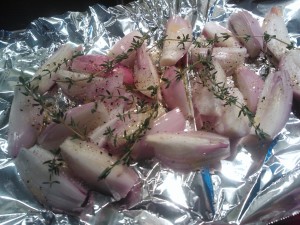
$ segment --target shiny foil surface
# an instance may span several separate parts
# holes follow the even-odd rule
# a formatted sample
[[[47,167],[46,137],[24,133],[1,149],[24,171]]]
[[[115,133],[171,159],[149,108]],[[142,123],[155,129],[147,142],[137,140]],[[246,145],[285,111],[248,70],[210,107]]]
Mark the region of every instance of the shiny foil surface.
[[[83,45],[86,53],[94,53],[105,54],[117,40],[135,29],[145,32],[154,27],[158,27],[149,45],[162,36],[167,18],[176,13],[192,21],[195,36],[199,35],[202,28],[206,21],[218,21],[224,24],[231,13],[241,9],[250,10],[260,21],[273,5],[282,6],[283,15],[292,39],[298,47],[300,43],[300,0],[272,1],[234,1],[218,0],[214,1],[188,0],[175,1],[167,0],[146,0],[109,8],[99,5],[91,6],[88,12],[70,12],[49,18],[38,18],[25,30],[12,32],[0,31],[0,181],[0,224],[106,224],[110,225],[127,224],[189,225],[196,224],[267,224],[300,213],[300,120],[292,113],[285,127],[275,140],[270,143],[263,143],[255,138],[245,138],[234,144],[236,149],[230,158],[222,161],[214,168],[204,168],[200,171],[186,174],[176,172],[162,167],[154,161],[133,165],[142,180],[129,197],[116,203],[112,198],[98,193],[92,193],[95,200],[87,205],[81,216],[72,216],[53,212],[42,206],[35,200],[22,182],[14,165],[14,160],[8,157],[6,149],[9,111],[13,96],[13,88],[21,74],[32,75],[45,60],[51,54],[63,43],[70,42]]]

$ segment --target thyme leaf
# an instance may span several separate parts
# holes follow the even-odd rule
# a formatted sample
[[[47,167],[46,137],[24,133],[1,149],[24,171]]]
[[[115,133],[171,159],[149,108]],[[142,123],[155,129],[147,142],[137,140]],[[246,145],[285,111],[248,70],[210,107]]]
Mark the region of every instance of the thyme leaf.
[[[272,39],[276,39],[276,35],[271,35],[265,32],[264,33],[263,38],[266,43],[270,42]]]
[[[171,81],[167,78],[163,78],[165,77],[161,78],[161,80],[167,85],[165,87],[166,89],[169,88],[170,84],[171,86]]]
[[[108,137],[109,138],[113,137],[114,135],[115,127],[113,130],[111,127],[107,127],[104,133],[102,134]]]
[[[178,43],[177,47],[180,47],[181,45],[181,49],[185,49],[185,42],[189,42],[190,40],[189,34],[185,35],[184,33],[182,36],[182,39],[179,35],[177,38],[178,39]]]

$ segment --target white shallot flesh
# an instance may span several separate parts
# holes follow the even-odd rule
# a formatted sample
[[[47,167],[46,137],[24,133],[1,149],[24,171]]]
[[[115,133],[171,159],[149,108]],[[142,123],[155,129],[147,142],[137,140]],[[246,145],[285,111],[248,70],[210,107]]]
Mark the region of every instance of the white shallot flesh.
[[[133,68],[134,63],[136,56],[136,51],[134,50],[129,52],[127,51],[132,48],[132,43],[135,41],[140,41],[141,37],[142,39],[142,35],[139,31],[135,30],[126,35],[114,44],[114,45],[110,50],[108,54],[108,56],[113,57],[111,58],[116,58],[116,57],[128,52],[128,54],[129,53],[127,58],[122,60],[120,63],[131,68]]]
[[[248,57],[247,50],[246,48],[242,47],[215,47],[211,49],[207,48],[194,48],[191,50],[192,56],[192,61],[195,62],[197,61],[198,57],[206,57],[208,53],[209,50],[211,53],[212,58],[216,60],[221,66],[225,72],[227,76],[230,76],[234,74],[236,69],[240,66],[242,66],[245,62],[245,58]]]
[[[32,79],[31,84],[36,87],[38,87],[38,91],[42,94],[46,92],[55,84],[57,68],[62,69],[66,69],[68,65],[68,60],[71,60],[73,56],[74,56],[82,51],[82,46],[77,46],[71,43],[67,43],[63,45],[48,59],[46,61],[36,72]]]
[[[170,110],[175,109],[177,106],[186,117],[190,115],[189,110],[188,100],[184,82],[183,83],[183,79],[177,79],[177,72],[176,74],[177,68],[174,66],[170,66],[172,67],[167,68],[164,73],[162,77],[163,80],[164,78],[168,82],[163,85],[162,86],[161,91],[162,89],[162,94],[168,109]]]
[[[36,145],[28,149],[22,148],[18,156],[15,160],[15,164],[22,179],[28,188],[38,200],[42,204],[46,207],[58,212],[79,213],[83,210],[82,206],[86,200],[88,191],[81,182],[76,179],[62,161],[57,158],[49,151]],[[54,168],[53,173],[49,174],[49,168]]]
[[[254,119],[255,125],[260,127],[265,133],[269,135],[269,138],[273,139],[282,129],[286,123],[290,115],[293,97],[293,92],[291,86],[290,79],[289,75],[287,71],[277,71],[277,72],[269,74],[265,81],[265,84],[259,99],[256,114]],[[252,127],[252,133],[256,133],[255,132]]]
[[[156,98],[160,100],[161,99],[161,95],[159,87],[159,76],[157,70],[152,61],[146,49],[146,45],[144,43],[137,51],[136,56],[136,60],[134,66],[134,74],[133,76],[134,84],[138,91],[139,91],[145,95],[150,98]],[[155,92],[154,89],[158,89]]]
[[[147,138],[147,135],[156,134],[163,132],[175,132],[184,131],[186,127],[186,119],[185,117],[179,108],[174,108],[174,109],[170,111],[155,119],[152,124],[151,129],[148,130],[142,139],[137,142],[133,145],[132,150],[131,157],[136,160],[140,160],[144,159],[151,158],[154,156],[153,150],[151,146],[150,147],[146,141],[145,143],[145,138]]]
[[[292,87],[294,96],[295,98],[300,99],[300,63],[299,50],[290,50],[289,52],[282,56],[282,57],[279,64],[279,70],[284,71],[288,71],[288,73],[290,77]]]
[[[94,144],[89,142],[68,138],[60,145],[62,155],[67,164],[75,174],[87,183],[94,189],[104,193],[109,193],[117,200],[124,198],[138,181],[138,176],[135,171],[126,165],[123,165],[122,162],[114,166],[110,172],[104,179],[100,179],[100,175],[109,167],[113,165],[118,160],[119,159],[115,157],[108,154],[105,149],[101,148]]]
[[[174,16],[170,18],[169,19],[166,25],[166,39],[164,42],[163,49],[160,60],[160,65],[163,66],[172,66],[176,64],[187,52],[190,46],[191,46],[192,36],[192,26],[189,21],[184,19],[179,16]],[[180,44],[179,40],[182,40],[182,44]]]
[[[211,39],[212,40],[216,38],[219,40],[215,42],[214,41],[214,46],[219,47],[242,47],[241,43],[238,40],[232,33],[231,31],[224,27],[220,25],[216,22],[211,21],[206,23],[202,31],[203,36],[207,39]]]
[[[214,124],[219,117],[221,117],[223,106],[222,100],[215,98],[213,93],[209,89],[213,87],[213,84],[210,82],[207,86],[203,86],[199,79],[194,82],[192,97],[193,105],[196,118],[197,129],[201,129],[203,125],[203,122],[211,124]],[[216,83],[226,84],[226,76],[224,71],[220,65],[216,60],[213,60],[212,63],[214,67],[213,73],[214,73]],[[202,72],[201,68],[198,73]]]
[[[251,128],[249,124],[249,120],[247,116],[241,113],[240,112],[240,108],[235,105],[224,105],[222,108],[221,116],[217,118],[217,120],[214,125],[215,132],[231,138],[239,138],[245,136],[249,134]],[[230,95],[236,98],[238,103],[242,105],[246,105],[243,95],[241,93],[238,88],[232,88],[228,91],[230,91]]]
[[[269,38],[271,39],[266,42],[266,45],[268,49],[277,60],[278,62],[284,54],[288,51],[287,46],[289,44],[291,44],[291,42],[285,22],[282,16],[282,12],[280,8],[274,6],[271,9],[267,14],[264,19],[263,23],[262,28],[265,33],[266,34],[272,36]],[[271,37],[275,35],[276,39]]]
[[[7,150],[10,157],[16,157],[22,147],[27,148],[32,147],[35,143],[43,124],[43,117],[41,111],[41,106],[36,104],[37,103],[31,95],[25,96],[26,91],[24,87],[19,86],[15,86],[14,97],[11,108],[10,113],[9,121],[8,140],[8,146]]]

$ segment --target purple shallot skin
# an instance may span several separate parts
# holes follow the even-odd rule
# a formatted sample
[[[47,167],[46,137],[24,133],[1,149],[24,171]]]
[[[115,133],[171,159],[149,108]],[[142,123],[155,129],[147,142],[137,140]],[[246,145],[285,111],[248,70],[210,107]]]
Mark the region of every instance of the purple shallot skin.
[[[79,56],[72,60],[70,67],[71,71],[76,72],[83,73],[94,74],[98,76],[105,76],[105,69],[107,69],[103,65],[111,60],[112,60],[112,58],[105,55],[101,55],[91,54],[89,55],[85,55]]]
[[[108,88],[109,91],[115,87],[121,86],[121,79],[112,79],[108,83],[107,79],[102,77],[94,77],[92,82],[87,82],[90,76],[89,74],[74,72],[66,70],[61,70],[57,72],[57,77],[56,82],[58,86],[63,92],[66,95],[71,99],[77,101],[82,102],[87,101],[91,101],[95,100],[98,95],[105,92],[104,88]],[[70,85],[67,81],[71,79],[73,83]],[[109,83],[112,86],[106,85]]]
[[[123,78],[123,83],[128,85],[132,85],[133,83],[133,72],[127,67],[119,63],[118,63],[112,67],[114,68],[107,70],[109,69],[104,66],[105,65],[111,61],[112,61],[112,58],[108,56],[104,55],[83,55],[77,57],[73,59],[70,67],[71,71],[81,73],[87,74],[91,74],[94,76],[106,77],[113,76],[119,74],[124,77]]]

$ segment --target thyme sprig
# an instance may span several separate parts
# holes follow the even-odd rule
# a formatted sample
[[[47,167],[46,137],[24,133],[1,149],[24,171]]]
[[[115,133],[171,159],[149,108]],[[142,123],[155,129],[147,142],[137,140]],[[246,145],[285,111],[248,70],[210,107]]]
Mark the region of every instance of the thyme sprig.
[[[127,134],[127,132],[124,132],[124,138],[126,141],[126,143],[123,149],[125,153],[121,158],[117,160],[111,165],[104,170],[100,175],[98,179],[105,179],[109,174],[114,167],[120,164],[126,165],[129,166],[131,161],[131,153],[133,149],[133,145],[145,135],[146,131],[150,129],[150,121],[155,118],[156,118],[157,114],[158,113],[153,112],[142,122],[138,129],[133,132],[132,134]]]
[[[88,83],[92,82],[92,81],[96,76],[95,74],[91,74],[87,76],[79,79],[73,79],[70,77],[66,77],[63,79],[56,79],[55,82],[60,83],[67,83],[68,85],[68,89],[69,89],[76,83],[86,81]]]
[[[53,122],[57,123],[62,124],[69,129],[78,137],[83,140],[87,139],[85,135],[80,130],[78,126],[79,125],[73,122],[72,124],[72,117],[71,119],[71,123],[67,123],[66,118],[66,114],[60,109],[55,109],[55,108],[52,102],[47,101],[47,98],[39,93],[38,90],[38,86],[33,85],[33,84],[23,77],[21,75],[19,78],[20,85],[24,88],[24,92],[21,93],[25,95],[26,96],[31,96],[36,103],[33,104],[33,106],[39,106],[41,107],[40,114],[42,114],[45,112],[50,116]]]
[[[181,49],[185,49],[185,42],[188,42],[191,38],[190,39],[189,34],[185,35],[183,33],[182,37],[178,36],[177,39],[178,39],[178,43],[177,47],[183,46],[181,48]]]
[[[170,86],[172,82],[177,81],[181,79],[188,73],[192,73],[199,77],[201,81],[198,81],[202,86],[207,88],[211,92],[212,92],[215,97],[223,101],[225,106],[227,105],[232,106],[239,107],[240,111],[238,115],[239,117],[242,115],[247,117],[249,121],[249,125],[254,128],[256,134],[259,138],[264,139],[268,137],[268,134],[263,131],[260,127],[260,124],[256,124],[254,120],[255,116],[246,105],[238,101],[238,98],[230,94],[230,88],[228,88],[224,82],[217,82],[216,77],[216,73],[215,68],[212,62],[211,50],[207,52],[209,53],[205,56],[199,54],[197,60],[183,69],[179,70],[176,70],[176,80],[171,80],[166,78],[162,78],[163,83],[166,84],[166,88]],[[202,66],[201,72],[198,72],[196,68],[200,65]]]
[[[130,54],[136,50],[138,50],[144,43],[144,42],[148,40],[151,36],[150,34],[154,32],[157,29],[155,28],[144,34],[143,33],[142,37],[138,36],[134,36],[134,37],[129,48],[126,52],[124,52],[121,54],[117,55],[114,59],[106,61],[106,62],[100,65],[104,67],[104,72],[108,72],[112,70],[117,64],[128,58]]]
[[[256,124],[254,120],[255,114],[250,111],[248,107],[244,104],[238,101],[237,97],[230,94],[230,88],[228,88],[224,82],[218,82],[216,79],[216,73],[215,68],[212,62],[212,58],[209,52],[206,56],[198,55],[198,59],[196,63],[200,63],[203,67],[200,73],[194,70],[194,72],[200,79],[198,83],[205,87],[218,99],[222,100],[225,106],[227,105],[236,107],[240,109],[238,116],[240,117],[242,115],[247,117],[249,121],[249,125],[255,129],[255,133],[259,138],[264,139],[268,137],[268,134],[263,131],[260,127],[260,124]]]
[[[293,49],[299,49],[295,46],[295,42],[288,43],[276,37],[276,35],[271,35],[266,32],[261,36],[255,36],[247,34],[246,35],[238,36],[231,35],[227,33],[220,33],[219,35],[215,34],[213,38],[211,38],[201,41],[199,41],[195,39],[190,38],[189,35],[183,35],[182,37],[178,36],[177,39],[168,38],[166,35],[164,36],[153,45],[150,49],[156,46],[162,46],[162,44],[166,41],[174,41],[179,42],[177,46],[182,48],[183,50],[185,47],[185,42],[191,42],[194,46],[199,48],[203,47],[203,48],[212,46],[217,43],[226,41],[227,40],[232,37],[243,38],[247,43],[251,38],[256,37],[262,37],[265,42],[267,43],[271,41],[272,40],[276,40],[286,45],[286,48],[290,50]]]
[[[208,45],[212,45],[221,41],[225,41],[230,38],[233,37],[241,38],[246,42],[248,42],[251,38],[258,37],[262,37],[265,43],[267,43],[271,41],[271,40],[275,40],[282,43],[286,45],[286,48],[290,50],[292,49],[296,49],[295,43],[292,42],[288,43],[280,39],[275,35],[267,34],[269,33],[265,32],[264,33],[262,36],[258,35],[255,36],[247,34],[246,35],[238,36],[234,36],[227,33],[222,33],[218,36],[219,35],[215,35],[213,39],[207,39]]]
[[[98,178],[99,180],[104,179],[107,177],[114,167],[121,164],[129,166],[132,160],[131,155],[133,148],[134,144],[143,138],[146,133],[150,128],[152,119],[157,118],[158,114],[159,104],[157,100],[149,106],[142,100],[137,103],[137,107],[134,113],[144,113],[149,112],[149,115],[139,124],[137,129],[133,133],[129,133],[125,130],[122,137],[125,141],[125,145],[123,147],[124,155],[113,163],[113,164],[108,167],[100,174]],[[117,136],[115,133],[115,129],[108,127],[105,132],[104,135],[114,139],[115,144],[116,142]],[[157,87],[151,87],[152,94],[157,96]],[[125,121],[125,113],[119,116],[121,121]],[[130,114],[127,113],[127,115],[130,119]]]
[[[275,35],[268,34],[267,32],[263,32],[265,33],[261,36],[255,36],[249,35],[237,36],[235,37],[242,38],[247,42],[251,39],[249,38],[258,37],[262,37],[265,43],[267,43],[271,41],[271,40],[275,40],[284,44],[285,44],[287,49],[289,50],[294,49],[298,49],[295,45],[295,43],[293,42],[288,43],[280,39]],[[221,36],[217,37],[224,40],[226,40],[232,36],[227,33],[221,33]]]
[[[286,48],[289,50],[293,49],[297,49],[294,42],[292,42],[288,43],[276,37],[276,35],[271,35],[265,32],[264,33],[263,38],[266,43],[267,43],[274,39],[275,40],[276,40],[286,45]]]
[[[53,180],[54,175],[55,176],[59,176],[60,172],[60,168],[64,165],[64,162],[62,158],[60,153],[60,149],[58,149],[54,151],[54,154],[53,159],[43,162],[43,164],[48,165],[49,179],[49,181],[46,181],[42,183],[45,184],[49,184],[50,186],[50,187],[54,184],[59,184],[60,182],[56,180]]]
[[[129,96],[122,95],[120,91],[122,89],[118,88],[116,89],[117,93],[112,93],[108,90],[105,90],[106,94],[99,94],[100,100],[103,101],[106,99],[106,100],[113,99],[117,99],[115,100],[119,99],[124,101],[127,102],[128,105],[133,105],[135,101],[135,98],[133,94],[127,95]],[[129,90],[132,91],[134,90]]]
[[[79,56],[83,55],[83,53],[81,52],[75,52],[72,56],[71,58],[65,58],[61,61],[63,62],[53,62],[54,68],[50,69],[46,69],[42,70],[43,74],[39,74],[36,76],[31,80],[27,80],[27,82],[30,82],[40,80],[44,77],[49,75],[50,78],[54,72],[55,73],[59,70],[64,66],[68,66],[71,61]]]
[[[170,87],[171,83],[174,82],[182,80],[184,78],[185,74],[183,74],[187,71],[180,69],[176,69],[175,73],[176,73],[175,77],[174,77],[171,79],[165,78],[167,77],[162,77],[161,79],[162,83],[161,81],[161,87],[164,83],[165,85],[164,89],[165,87],[166,89]]]

